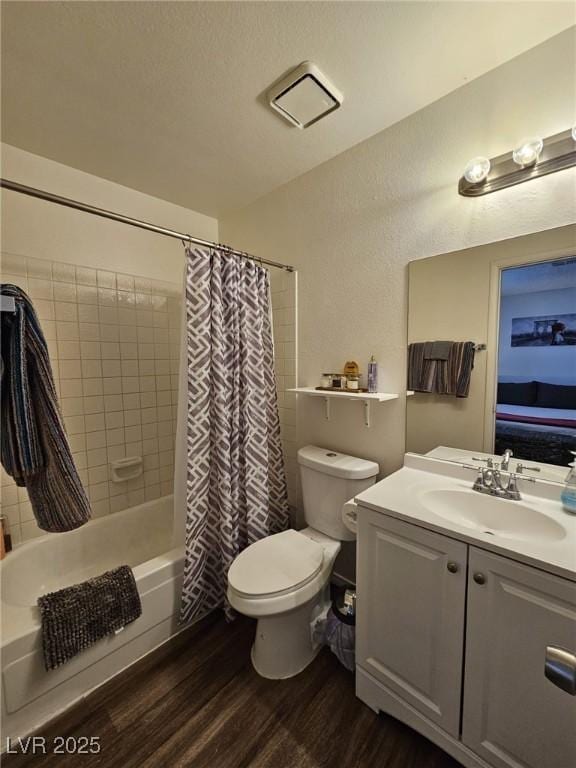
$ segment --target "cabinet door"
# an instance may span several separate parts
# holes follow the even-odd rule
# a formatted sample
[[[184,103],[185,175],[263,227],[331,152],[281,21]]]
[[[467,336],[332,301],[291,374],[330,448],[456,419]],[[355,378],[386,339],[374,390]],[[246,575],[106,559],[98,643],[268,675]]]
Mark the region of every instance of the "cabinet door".
[[[463,742],[496,768],[574,768],[576,764],[576,697],[558,687],[544,676],[548,647],[560,647],[573,654],[576,650],[576,584],[496,555],[471,548],[469,574],[463,725]]]
[[[450,734],[459,736],[464,629],[467,548],[465,544],[384,515],[364,509],[359,516],[357,606],[357,663],[366,671]]]

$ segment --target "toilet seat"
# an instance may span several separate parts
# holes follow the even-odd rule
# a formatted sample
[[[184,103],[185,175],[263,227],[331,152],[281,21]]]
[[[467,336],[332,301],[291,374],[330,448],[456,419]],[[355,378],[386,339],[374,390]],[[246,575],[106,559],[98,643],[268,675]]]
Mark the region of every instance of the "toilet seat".
[[[295,530],[290,530],[264,538],[247,547],[233,562],[228,573],[228,583],[235,593],[245,598],[256,599],[282,595],[298,589],[313,580],[321,570],[324,559],[324,549],[320,544]]]

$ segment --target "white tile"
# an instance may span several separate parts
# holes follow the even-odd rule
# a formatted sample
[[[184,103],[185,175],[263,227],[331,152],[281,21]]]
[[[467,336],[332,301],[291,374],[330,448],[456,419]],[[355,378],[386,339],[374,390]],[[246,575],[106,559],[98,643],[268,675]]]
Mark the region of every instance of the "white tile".
[[[105,425],[107,430],[112,429],[116,429],[124,426],[124,415],[123,411],[115,411],[111,412],[107,412],[105,415]]]
[[[120,377],[104,378],[103,380],[104,392],[105,395],[122,394],[122,380]]]
[[[80,343],[77,341],[58,341],[57,344],[58,359],[61,361],[66,360],[78,360],[80,356]]]
[[[108,486],[108,482],[104,482],[93,485],[89,485],[88,490],[88,495],[91,502],[96,502],[108,498],[109,494]]]
[[[145,492],[145,497],[146,501],[150,501],[161,497],[161,489],[159,484],[157,485],[153,485],[146,487]]]
[[[120,359],[120,344],[117,342],[102,342],[101,345],[102,359]]]
[[[138,338],[137,330],[138,330],[135,326],[131,325],[120,325],[118,331],[119,329],[119,338],[121,342],[137,342]]]
[[[144,293],[150,294],[152,289],[152,282],[149,278],[135,277],[135,290]]]
[[[141,376],[140,379],[140,388],[142,392],[154,392],[156,389],[156,376]]]
[[[99,316],[98,309],[97,305],[85,304],[80,303],[78,306],[78,318],[81,324],[84,323],[91,323],[95,324],[99,323]]]
[[[40,278],[48,280],[52,280],[52,261],[28,257],[27,260],[27,273],[29,278]]]
[[[145,456],[151,454],[158,453],[158,448],[156,439],[147,439],[142,441],[142,455]]]
[[[25,541],[44,535],[46,532],[39,528],[35,521],[28,521],[21,524],[21,528],[22,540]]]
[[[120,342],[120,355],[122,359],[127,359],[136,360],[138,356],[138,344],[133,343]]]
[[[44,336],[46,340],[54,341],[57,338],[55,321],[51,320],[41,320],[41,326]]]
[[[101,378],[85,378],[83,381],[83,394],[86,396],[94,396],[103,394],[103,383]]]
[[[119,360],[107,359],[102,360],[102,371],[104,377],[119,377],[121,374],[121,364]]]
[[[80,322],[79,327],[80,339],[83,341],[100,341],[100,326],[98,322],[94,323],[90,323]]]
[[[153,327],[153,312],[150,310],[136,310],[136,322],[138,326],[145,327]]]
[[[140,359],[139,362],[139,374],[142,376],[150,375],[154,375],[156,371],[155,370],[155,361],[152,359],[148,360],[144,360]]]
[[[86,433],[95,432],[101,431],[103,426],[102,414],[87,414],[84,416],[85,430]],[[88,441],[88,435],[87,438]]]
[[[156,438],[158,434],[158,427],[159,425],[155,422],[151,423],[143,424],[141,430],[141,439],[149,439]]]
[[[158,469],[150,469],[152,470],[145,471],[143,475],[145,487],[156,484],[160,483],[160,477]]]
[[[118,322],[118,311],[116,307],[112,306],[99,306],[99,316],[101,324],[112,324],[116,325]]]
[[[97,282],[96,275],[96,270],[91,268],[76,266],[76,283],[86,286],[96,286]]]
[[[104,396],[104,405],[106,413],[107,412],[124,410],[125,406],[123,400],[123,396],[120,394],[110,394]]]
[[[34,307],[38,316],[41,321],[46,320],[54,321],[55,317],[55,308],[53,300],[39,299],[34,300]]]
[[[89,484],[92,485],[108,482],[108,464],[100,466],[91,468],[88,471]]]
[[[159,467],[159,457],[157,453],[155,454],[150,454],[143,458],[143,467],[145,471],[150,469],[154,469]],[[160,469],[160,476],[162,480],[162,472]]]
[[[102,395],[97,395],[93,396],[84,397],[84,414],[100,414],[104,412],[104,401]]]
[[[88,305],[97,305],[98,301],[98,294],[96,286],[81,285],[77,285],[77,299],[78,303]]]
[[[155,359],[155,353],[154,344],[146,344],[138,343],[138,357],[140,360]]]
[[[92,513],[95,518],[104,516],[110,513],[110,499],[101,499],[103,500],[96,501],[91,504]]]
[[[104,288],[98,287],[98,302],[100,306],[105,307],[116,307],[117,303],[117,294],[115,290]]]
[[[126,452],[124,444],[119,444],[121,445],[109,446],[107,449],[108,462],[112,462],[118,459],[125,458],[126,456]],[[111,492],[112,488],[113,484],[111,484]]]
[[[76,285],[72,283],[54,282],[53,289],[54,300],[62,302],[76,302],[78,301]]]
[[[123,406],[124,410],[131,410],[140,408],[140,396],[136,392],[131,394],[122,394]]]
[[[117,325],[105,324],[100,324],[100,333],[101,341],[105,342],[114,343],[118,342],[119,338],[119,328]]]
[[[82,359],[81,364],[82,374],[83,378],[98,378],[102,376],[102,372],[101,361],[96,359]]]
[[[129,506],[136,506],[143,503],[146,500],[145,497],[144,489],[137,489],[139,490],[130,491],[128,495],[129,501]]]
[[[91,450],[99,448],[104,448],[106,445],[106,434],[104,430],[89,432],[86,435],[86,446],[87,450]]]
[[[107,445],[110,446],[124,444],[124,428],[117,428],[119,429],[106,430],[106,437]]]
[[[126,443],[126,455],[130,457],[135,457],[133,456],[141,457],[143,453],[142,444],[141,440],[136,442]]]
[[[107,453],[105,448],[99,448],[87,451],[87,462],[88,468],[90,468],[106,464],[107,462]]]
[[[97,283],[99,288],[112,289],[116,289],[116,274],[113,272],[101,270],[97,270]]]
[[[80,352],[82,360],[99,360],[101,357],[101,347],[100,342],[94,341],[80,341]]]
[[[165,390],[169,390],[171,387],[170,376],[156,376],[156,389],[159,391]]]
[[[141,426],[138,425],[134,426],[130,426],[125,428],[125,440],[127,443],[142,440],[142,430]]]
[[[145,424],[158,421],[158,414],[156,408],[142,408],[142,424]]]
[[[1,255],[0,271],[2,275],[7,274],[12,274],[18,276],[27,276],[27,261],[25,257],[18,254],[15,254],[3,252]]]
[[[71,435],[76,434],[83,433],[85,430],[85,417],[81,415],[76,415],[72,416],[64,417],[65,426],[67,434]]]
[[[59,364],[60,380],[68,379],[78,379],[82,377],[81,364],[79,360],[61,360]]]
[[[79,452],[75,452],[72,454],[75,466],[78,471],[85,470],[87,466],[87,454],[83,450]]]
[[[135,377],[122,377],[122,393],[128,394],[132,393],[136,393],[140,391],[140,381],[139,377],[133,376]]]
[[[56,324],[57,337],[59,341],[79,340],[79,330],[78,323],[74,322],[65,322],[57,321]]]
[[[136,292],[135,296],[136,300],[136,306],[139,308],[149,308],[152,304],[152,296],[148,293]]]
[[[119,308],[135,308],[135,294],[132,292],[121,290],[117,290],[117,303]]]
[[[18,504],[18,488],[14,485],[4,487],[1,494],[2,508],[4,509],[5,507]]]
[[[83,397],[70,397],[68,398],[62,398],[61,403],[61,410],[64,417],[68,417],[82,415],[84,412]]]
[[[122,376],[131,377],[139,375],[139,370],[138,361],[135,359],[123,359],[121,362],[121,366]]]
[[[141,424],[141,413],[139,409],[133,409],[135,410],[124,411],[124,418],[125,426],[128,427]]]
[[[110,499],[110,512],[112,513],[126,509],[130,506],[129,498],[127,494],[121,494]]]
[[[120,326],[135,326],[137,319],[136,311],[134,309],[130,309],[123,307],[119,307],[118,312],[118,322]]]
[[[28,278],[28,291],[31,298],[35,300],[38,299],[44,299],[51,300],[53,297],[52,282],[49,280],[33,278]]]
[[[137,327],[137,334],[138,342],[142,344],[154,344],[154,328],[148,327]]]
[[[12,535],[13,526],[20,525],[20,506],[18,503],[9,505],[3,502],[2,509],[2,514],[8,518],[9,531]]]
[[[134,277],[130,275],[118,274],[116,277],[116,286],[118,290],[127,291],[134,291]]]
[[[54,281],[63,282],[76,283],[76,269],[73,264],[61,263],[52,263],[52,275]]]
[[[86,450],[86,437],[84,433],[80,433],[75,435],[69,435],[68,438],[69,445],[72,452],[75,453]]]
[[[155,391],[148,391],[140,393],[140,408],[151,408],[157,405],[157,395]]]

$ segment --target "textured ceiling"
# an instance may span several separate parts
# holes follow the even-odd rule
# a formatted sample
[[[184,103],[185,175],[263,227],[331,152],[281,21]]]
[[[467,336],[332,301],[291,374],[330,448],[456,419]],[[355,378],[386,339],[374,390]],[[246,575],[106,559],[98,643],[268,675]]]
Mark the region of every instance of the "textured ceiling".
[[[576,21],[573,2],[403,2],[2,2],[2,56],[3,140],[26,150],[213,216],[241,207],[570,26]],[[345,95],[344,107],[304,132],[289,125],[267,107],[262,95],[273,81],[306,58],[315,62]]]

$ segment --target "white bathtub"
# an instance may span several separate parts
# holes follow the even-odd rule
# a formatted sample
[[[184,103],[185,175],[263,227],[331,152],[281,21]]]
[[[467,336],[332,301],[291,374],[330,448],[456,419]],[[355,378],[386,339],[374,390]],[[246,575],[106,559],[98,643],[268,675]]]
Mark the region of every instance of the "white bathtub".
[[[2,666],[2,713],[3,749],[8,737],[25,736],[182,629],[178,621],[184,548],[172,548],[173,497],[169,496],[89,522],[81,528],[68,533],[48,534],[25,543],[12,552],[0,563],[2,626],[1,662]],[[40,617],[36,602],[40,595],[80,582],[125,563],[133,568],[142,603],[142,616],[118,634],[102,640],[57,670],[44,670],[41,644]]]

